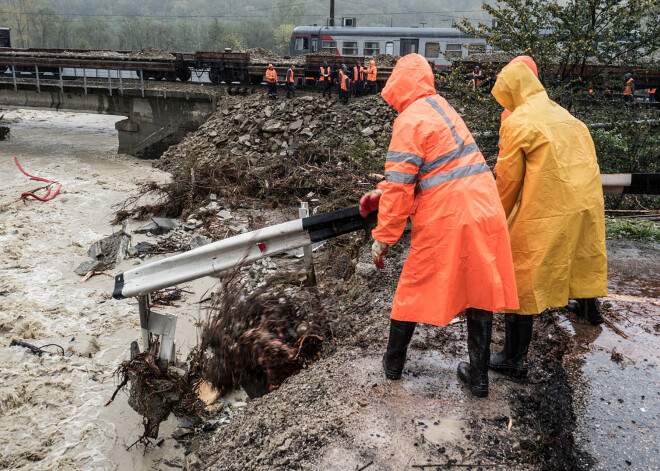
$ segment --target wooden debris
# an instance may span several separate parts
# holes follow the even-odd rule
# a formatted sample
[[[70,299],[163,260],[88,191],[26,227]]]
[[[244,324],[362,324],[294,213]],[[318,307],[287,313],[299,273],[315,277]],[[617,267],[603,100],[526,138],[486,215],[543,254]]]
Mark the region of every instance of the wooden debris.
[[[610,327],[612,329],[619,335],[625,339],[628,339],[628,335],[617,327],[611,322],[608,319],[604,318],[604,323]]]

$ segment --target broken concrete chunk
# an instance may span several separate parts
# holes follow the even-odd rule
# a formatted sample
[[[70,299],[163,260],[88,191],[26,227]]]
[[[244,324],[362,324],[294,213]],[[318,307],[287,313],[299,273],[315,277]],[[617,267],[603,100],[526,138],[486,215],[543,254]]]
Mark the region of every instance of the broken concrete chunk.
[[[79,265],[74,271],[74,273],[80,276],[85,276],[91,271],[97,271],[102,269],[103,265],[102,261],[96,260],[87,260]]]
[[[140,234],[150,232],[151,234],[158,235],[164,234],[176,228],[176,224],[172,219],[153,217],[150,221],[138,228],[135,232]]]
[[[113,268],[118,264],[125,259],[130,245],[130,236],[123,231],[118,231],[117,233],[95,242],[90,247],[88,251],[88,255],[91,260],[85,261],[74,270],[75,273],[84,276],[91,271],[99,271]]]
[[[233,218],[232,217],[231,213],[228,211],[223,209],[217,212],[216,215],[219,219],[225,220]]]
[[[303,124],[303,120],[302,119],[298,119],[290,124],[289,126],[289,130],[292,131],[293,131],[297,130],[301,128]]]
[[[197,248],[208,244],[212,242],[212,239],[209,238],[205,236],[199,235],[198,234],[193,236],[190,242],[190,245],[191,249]]]
[[[364,137],[368,137],[374,134],[374,132],[371,127],[368,127],[362,130],[362,134]]]
[[[242,224],[240,225],[232,225],[228,226],[229,229],[235,232],[242,233],[247,233],[248,231],[248,229],[246,225]]]
[[[285,131],[280,120],[270,119],[266,121],[262,125],[261,129],[263,132],[272,133],[277,133]]]

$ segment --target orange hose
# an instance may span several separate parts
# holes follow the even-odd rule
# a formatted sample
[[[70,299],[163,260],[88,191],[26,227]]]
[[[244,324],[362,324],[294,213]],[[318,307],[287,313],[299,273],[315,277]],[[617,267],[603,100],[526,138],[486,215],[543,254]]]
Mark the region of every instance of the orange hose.
[[[26,199],[33,198],[42,202],[49,201],[55,198],[62,188],[62,184],[56,181],[50,180],[43,178],[34,176],[27,173],[21,166],[18,161],[16,157],[14,157],[14,161],[17,166],[21,172],[30,178],[30,180],[39,181],[43,182],[48,183],[46,194],[43,196],[39,196],[32,192],[25,192],[21,194],[21,198]],[[51,191],[55,188],[54,192]]]

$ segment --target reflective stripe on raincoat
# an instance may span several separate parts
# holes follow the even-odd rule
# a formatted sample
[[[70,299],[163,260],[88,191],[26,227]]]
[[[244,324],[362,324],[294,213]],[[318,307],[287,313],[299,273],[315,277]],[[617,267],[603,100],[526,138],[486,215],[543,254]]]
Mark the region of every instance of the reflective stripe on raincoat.
[[[585,125],[549,99],[542,85],[526,65],[515,63],[506,66],[499,75],[492,93],[499,103],[513,113],[502,124],[500,131],[501,150],[496,167],[498,191],[508,219],[520,306],[518,314],[537,314],[549,307],[565,306],[570,298],[591,298],[607,295],[607,279],[603,195],[600,175],[593,141]]]
[[[377,186],[384,191],[379,203],[378,226],[371,232],[374,239],[393,245],[400,237],[410,216],[412,223],[411,249],[401,275],[393,303],[391,319],[445,325],[468,307],[486,310],[516,309],[518,305],[506,220],[497,193],[493,176],[466,125],[445,99],[436,94],[432,72],[427,60],[418,54],[409,54],[398,61],[382,93],[383,98],[401,113],[394,122],[392,137],[386,159],[385,180]]]

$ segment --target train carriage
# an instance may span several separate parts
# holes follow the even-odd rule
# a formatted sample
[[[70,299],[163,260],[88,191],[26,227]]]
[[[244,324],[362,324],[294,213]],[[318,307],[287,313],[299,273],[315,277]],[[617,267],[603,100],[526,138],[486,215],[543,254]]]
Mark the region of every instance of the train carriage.
[[[486,50],[485,40],[465,34],[454,28],[381,27],[311,26],[300,26],[293,30],[290,42],[289,52],[291,56],[314,53],[327,53],[338,56],[355,57],[370,57],[382,54],[401,56],[411,53],[420,53],[438,68],[445,69],[450,67],[452,59],[469,56],[471,50]]]

